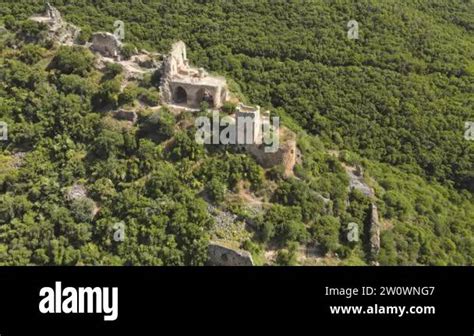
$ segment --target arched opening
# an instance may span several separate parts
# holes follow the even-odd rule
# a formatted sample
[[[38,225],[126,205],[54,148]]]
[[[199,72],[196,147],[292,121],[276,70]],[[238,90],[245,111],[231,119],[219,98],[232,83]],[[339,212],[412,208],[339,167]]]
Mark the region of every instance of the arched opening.
[[[213,108],[214,106],[214,98],[210,91],[206,89],[201,89],[197,92],[196,96],[197,100],[197,105],[200,105],[203,101],[207,102],[210,108]]]
[[[173,101],[177,104],[187,104],[187,94],[185,90],[181,87],[180,86],[175,89],[174,97]]]

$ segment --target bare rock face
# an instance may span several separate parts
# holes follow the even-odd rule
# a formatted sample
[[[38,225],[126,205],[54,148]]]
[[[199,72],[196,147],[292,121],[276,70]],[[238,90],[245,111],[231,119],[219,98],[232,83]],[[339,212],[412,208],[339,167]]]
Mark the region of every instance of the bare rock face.
[[[370,248],[372,257],[375,258],[378,254],[380,250],[380,225],[378,212],[377,207],[373,202],[371,205],[371,209],[370,232]]]
[[[81,184],[77,184],[77,183],[66,189],[65,196],[66,199],[70,202],[72,202],[82,200],[87,200],[93,204],[93,206],[90,213],[91,218],[92,218],[96,215],[99,210],[96,203],[91,199],[88,196],[86,188]]]
[[[92,35],[92,43],[90,47],[91,51],[99,52],[102,56],[106,57],[119,58],[122,45],[120,40],[113,34],[108,32],[97,32]]]
[[[356,168],[352,168],[346,167],[346,172],[349,178],[349,190],[350,190],[354,189],[359,191],[365,195],[371,198],[375,197],[374,196],[374,190],[364,182],[364,175],[363,170],[361,166],[357,166]]]
[[[210,242],[208,249],[208,264],[212,266],[252,266],[254,265],[252,257],[250,253],[246,251],[234,249],[228,247],[216,242]]]
[[[45,12],[46,16],[50,18],[53,22],[57,24],[61,24],[62,22],[62,18],[60,12],[48,2],[46,4]]]
[[[87,193],[86,188],[82,185],[78,184],[74,184],[74,185],[67,189],[66,194],[66,198],[69,200],[73,200],[87,197]]]
[[[23,165],[24,161],[25,158],[27,153],[25,152],[17,152],[13,154],[14,159],[13,163],[13,167],[15,168],[19,168]]]

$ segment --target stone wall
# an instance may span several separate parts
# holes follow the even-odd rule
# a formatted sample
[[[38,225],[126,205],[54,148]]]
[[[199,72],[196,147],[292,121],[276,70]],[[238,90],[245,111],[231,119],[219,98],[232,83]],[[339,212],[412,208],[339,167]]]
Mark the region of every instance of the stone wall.
[[[370,250],[372,258],[375,258],[378,254],[380,250],[380,225],[378,211],[377,207],[373,202],[371,205],[371,209],[370,230],[369,229],[370,237]]]
[[[163,63],[161,83],[161,94],[164,101],[168,102],[172,102],[172,89],[170,86],[170,82],[173,76],[174,76],[178,73],[178,69],[181,67],[187,66],[188,62],[186,52],[186,47],[184,42],[180,41],[173,44],[171,50],[170,54],[164,59]]]
[[[204,69],[200,68],[191,67],[187,58],[186,51],[186,46],[182,40],[173,44],[170,52],[163,62],[161,81],[160,86],[161,96],[164,103],[180,105],[191,108],[199,108],[202,101],[207,101],[210,107],[219,108],[228,97],[227,87],[225,78],[216,76],[209,75]]]
[[[295,140],[287,140],[279,146],[278,150],[273,153],[269,152],[265,152],[265,145],[250,145],[246,146],[247,151],[254,156],[257,162],[264,168],[269,168],[282,164],[284,167],[286,177],[287,176],[291,175],[294,167],[296,163],[296,152],[297,152]]]
[[[251,137],[250,142],[252,144],[257,144],[257,145],[262,143],[262,118],[260,110],[260,106],[248,106],[241,103],[237,105],[235,114],[236,124],[236,132],[237,136],[242,136],[247,142],[247,137]],[[246,120],[251,120],[251,125],[247,125]],[[248,131],[251,134],[247,134]]]
[[[99,52],[102,56],[115,58],[119,57],[122,44],[114,34],[107,32],[97,32],[92,35],[92,43],[90,47],[92,51]]]
[[[176,96],[175,92],[180,88],[185,91],[186,97],[186,102],[182,103],[190,107],[195,108],[199,108],[205,94],[209,94],[213,99],[213,103],[209,106],[215,105],[219,105],[220,100],[215,99],[221,96],[221,88],[218,86],[196,85],[191,83],[183,83],[172,81],[169,85],[171,96],[171,102],[173,102],[173,97]]]
[[[234,249],[228,247],[216,242],[210,242],[208,249],[208,265],[215,266],[252,266],[254,265],[252,257],[250,253],[246,251]]]
[[[34,21],[43,23],[47,25],[48,29],[48,38],[58,42],[61,44],[72,45],[74,44],[80,32],[79,28],[63,20],[59,11],[48,3],[46,3],[44,12],[39,15],[34,15],[29,18]]]

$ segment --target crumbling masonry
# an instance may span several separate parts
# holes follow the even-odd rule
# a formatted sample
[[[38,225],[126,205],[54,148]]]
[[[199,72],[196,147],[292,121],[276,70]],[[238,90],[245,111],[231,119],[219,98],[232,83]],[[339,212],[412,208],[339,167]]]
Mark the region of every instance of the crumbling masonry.
[[[62,17],[60,13],[56,8],[52,6],[47,2],[43,13],[39,15],[35,15],[30,18],[31,20],[45,24],[48,28],[48,36],[49,38],[59,42],[60,44],[73,45],[78,36],[80,32],[79,28],[67,22],[63,21]]]
[[[227,100],[228,92],[226,81],[224,77],[213,76],[209,75],[204,69],[191,67],[187,58],[185,42],[180,41],[173,44],[171,51],[164,61],[161,85],[161,90],[162,98],[165,103],[184,106],[184,107],[199,108],[201,103],[204,101],[208,103],[210,108],[219,108]]]

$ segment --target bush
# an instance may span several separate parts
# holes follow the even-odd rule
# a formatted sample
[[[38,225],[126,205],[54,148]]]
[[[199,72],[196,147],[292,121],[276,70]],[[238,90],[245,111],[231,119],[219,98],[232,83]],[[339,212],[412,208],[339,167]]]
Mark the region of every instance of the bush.
[[[94,57],[92,53],[88,50],[84,48],[75,46],[73,47],[61,46],[57,54],[54,58],[51,64],[51,67],[58,70],[64,74],[76,74],[80,76],[84,76],[88,74],[92,68]]]
[[[21,53],[19,59],[25,63],[31,65],[37,63],[42,57],[43,52],[42,48],[37,45],[33,44],[27,44],[22,48]]]
[[[118,97],[118,101],[119,105],[123,105],[130,104],[134,101],[137,95],[137,88],[133,86],[129,85],[130,86],[125,87]]]
[[[139,92],[138,96],[141,101],[146,104],[150,106],[154,106],[158,105],[160,101],[160,97],[158,92],[154,89],[143,89],[139,91]]]
[[[26,20],[21,22],[19,26],[19,30],[17,34],[20,38],[28,42],[38,42],[44,39],[47,29],[46,25],[42,23],[30,20]]]
[[[339,246],[339,241],[340,223],[338,218],[331,216],[322,216],[311,226],[312,237],[320,244],[323,249],[324,253],[333,252],[337,250]]]
[[[86,79],[74,74],[68,75],[63,74],[59,78],[59,87],[61,91],[67,94],[72,93],[79,95],[89,95],[92,90],[91,86],[87,79]]]
[[[297,207],[287,207],[280,205],[274,205],[268,210],[260,221],[258,225],[262,241],[266,242],[274,238],[279,240],[281,243],[285,244],[292,241],[298,241],[303,242],[307,240],[308,234],[304,225],[301,220],[301,210]]]
[[[207,191],[212,200],[219,204],[220,203],[224,201],[226,192],[227,192],[227,185],[221,181],[217,178],[213,178],[207,186]]]
[[[175,160],[180,160],[186,158],[192,160],[196,160],[202,157],[203,153],[203,146],[196,143],[194,137],[189,134],[185,132],[180,132],[175,135],[175,140],[173,144],[172,148],[169,154],[169,158]]]
[[[110,104],[112,107],[116,107],[118,102],[118,98],[120,93],[120,81],[114,79],[114,80],[105,81],[101,86],[99,90],[94,97],[94,105],[98,108],[103,107]]]
[[[123,72],[123,67],[121,64],[108,62],[107,64],[106,62],[105,70],[104,72],[106,77],[109,79],[115,78],[115,77]]]
[[[86,26],[82,28],[81,29],[80,33],[77,39],[77,43],[82,44],[82,45],[90,41],[92,34],[92,29],[89,27],[91,26]]]
[[[293,266],[297,265],[297,250],[298,244],[293,242],[288,245],[288,248],[280,250],[279,250],[277,255],[276,262],[278,265],[287,266]]]
[[[74,200],[71,205],[71,210],[73,214],[77,221],[83,222],[87,222],[92,220],[94,215],[95,204],[94,201],[89,198],[80,198],[75,200]]]
[[[121,53],[122,57],[126,60],[130,59],[136,52],[136,47],[132,44],[127,43],[122,46]]]
[[[13,31],[17,29],[17,21],[14,16],[10,15],[8,15],[3,18],[4,22],[4,25],[6,29],[11,30]]]
[[[235,112],[236,108],[236,104],[228,101],[227,101],[223,103],[222,107],[222,111],[229,114],[233,114]]]
[[[174,129],[176,121],[174,115],[165,108],[161,108],[161,109],[150,114],[145,120],[141,126],[140,130],[141,136],[151,137],[153,139],[158,142],[160,142],[170,138],[174,135],[175,131]]]

